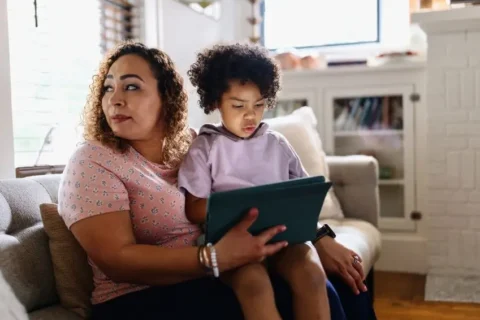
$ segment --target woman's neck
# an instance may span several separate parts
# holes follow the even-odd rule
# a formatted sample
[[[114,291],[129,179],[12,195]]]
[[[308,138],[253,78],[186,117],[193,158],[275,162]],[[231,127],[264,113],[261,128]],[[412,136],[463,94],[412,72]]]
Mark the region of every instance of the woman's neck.
[[[163,138],[161,139],[139,140],[134,141],[130,141],[129,144],[139,153],[146,159],[151,162],[159,164],[164,164],[162,163],[163,155]]]

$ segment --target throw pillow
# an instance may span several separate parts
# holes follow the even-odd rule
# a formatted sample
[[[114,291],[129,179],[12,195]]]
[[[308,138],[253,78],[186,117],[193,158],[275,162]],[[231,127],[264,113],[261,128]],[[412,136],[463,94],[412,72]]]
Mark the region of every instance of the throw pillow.
[[[321,140],[316,128],[317,120],[313,111],[310,107],[302,107],[287,115],[264,120],[272,130],[276,131],[282,134],[289,142],[298,155],[305,169],[309,176],[316,176],[320,175],[324,176],[327,181],[329,181],[329,170],[326,161],[326,155],[323,149]],[[328,193],[321,211],[319,219],[342,219],[344,216],[341,206],[334,192],[334,187],[332,186]]]
[[[93,279],[92,270],[88,262],[86,253],[66,226],[57,209],[57,204],[50,203],[40,204],[40,209],[45,231],[49,239],[49,247],[51,255],[58,296],[63,307],[77,314],[83,318],[88,318],[91,310],[90,296],[93,289]]]

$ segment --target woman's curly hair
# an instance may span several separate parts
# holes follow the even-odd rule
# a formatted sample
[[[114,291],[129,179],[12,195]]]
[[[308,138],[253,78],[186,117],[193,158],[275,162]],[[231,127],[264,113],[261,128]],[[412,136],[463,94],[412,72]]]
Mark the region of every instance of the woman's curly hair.
[[[187,73],[193,86],[197,87],[197,92],[200,98],[199,104],[206,114],[208,114],[216,109],[220,103],[221,97],[229,88],[229,82],[236,79],[242,83],[251,82],[257,85],[263,98],[266,99],[266,107],[271,108],[275,107],[277,93],[280,88],[280,73],[279,68],[275,61],[269,55],[268,51],[264,48],[256,45],[240,44],[219,44],[198,53],[196,62],[192,65]]]
[[[192,139],[187,122],[187,96],[183,86],[183,79],[176,70],[174,64],[167,54],[155,48],[149,48],[138,42],[125,41],[108,53],[100,65],[98,73],[94,76],[85,108],[83,113],[84,135],[85,140],[95,140],[119,152],[125,152],[129,146],[126,140],[116,136],[108,124],[102,109],[103,87],[108,72],[113,63],[124,55],[133,54],[140,56],[148,62],[152,72],[157,81],[158,90],[162,103],[162,114],[166,129],[163,147],[163,156],[162,163],[168,167],[177,167],[188,150]]]

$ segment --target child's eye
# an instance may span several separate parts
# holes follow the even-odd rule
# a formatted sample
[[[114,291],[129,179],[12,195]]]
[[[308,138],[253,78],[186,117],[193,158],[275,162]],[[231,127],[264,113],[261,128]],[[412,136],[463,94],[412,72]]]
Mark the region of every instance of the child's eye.
[[[244,106],[242,105],[233,105],[233,107],[239,109],[237,108],[241,108]]]
[[[258,104],[254,105],[258,108],[260,108],[264,107],[264,103],[260,103],[262,104]]]
[[[130,84],[131,85],[128,85],[124,88],[128,91],[133,91],[138,89],[138,86]]]

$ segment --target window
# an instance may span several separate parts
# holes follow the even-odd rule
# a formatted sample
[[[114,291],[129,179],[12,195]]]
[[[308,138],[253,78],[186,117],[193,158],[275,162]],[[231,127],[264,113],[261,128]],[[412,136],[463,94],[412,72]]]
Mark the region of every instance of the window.
[[[101,0],[101,19],[100,17],[102,31],[101,40],[102,51],[105,52],[115,46],[119,42],[123,40],[138,40],[138,36],[140,35],[140,11],[143,6],[141,5],[140,0]]]
[[[262,38],[264,46],[270,49],[282,49],[295,47],[299,49],[306,48],[352,44],[374,43],[380,41],[380,26],[379,19],[380,15],[379,0],[287,0],[264,0],[262,4],[261,9],[263,15]]]
[[[12,108],[14,132],[15,166],[20,167],[40,165],[64,165],[81,139],[81,113],[85,104],[91,82],[104,51],[123,38],[133,38],[135,33],[135,7],[125,0],[88,0],[82,1],[48,0],[27,1],[7,0],[9,31]],[[121,2],[124,8],[128,7],[127,12],[120,7],[116,12],[110,7]],[[106,16],[119,20],[114,24]],[[35,11],[39,25],[35,25]]]

